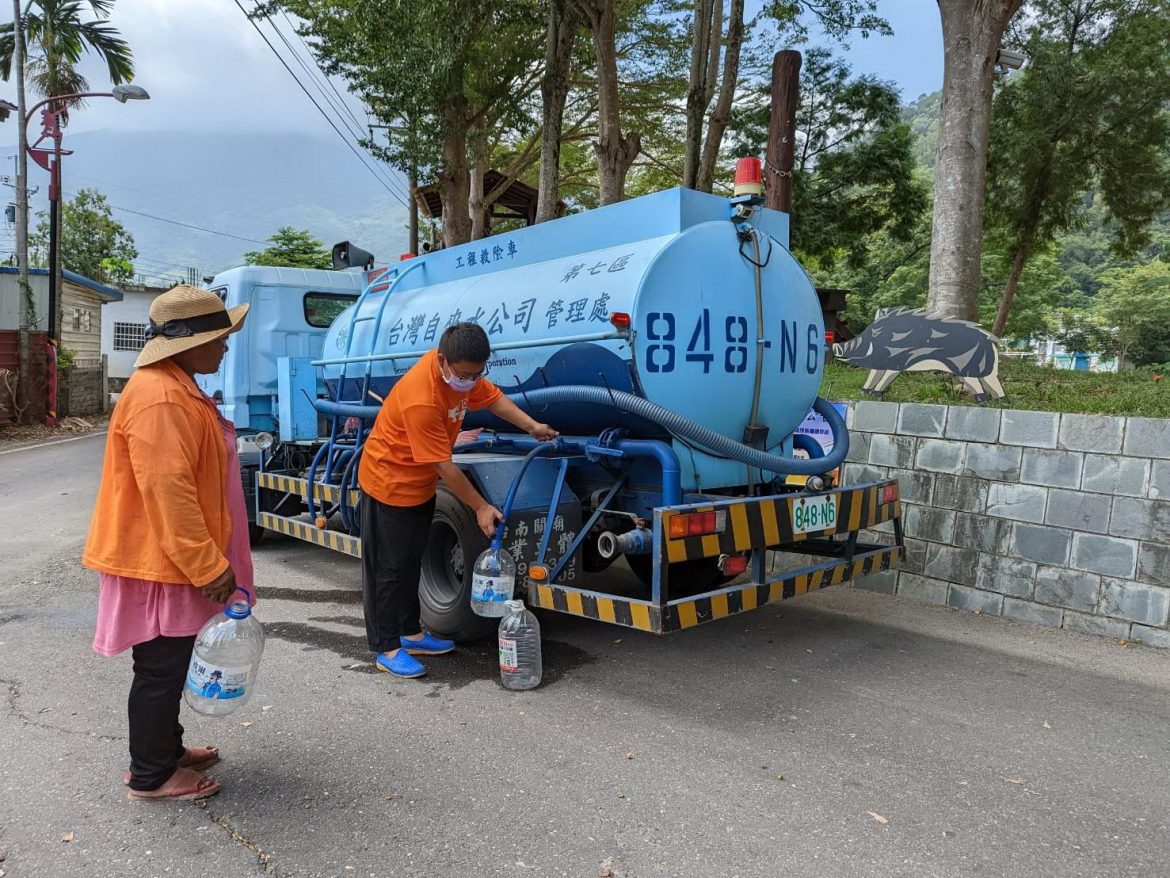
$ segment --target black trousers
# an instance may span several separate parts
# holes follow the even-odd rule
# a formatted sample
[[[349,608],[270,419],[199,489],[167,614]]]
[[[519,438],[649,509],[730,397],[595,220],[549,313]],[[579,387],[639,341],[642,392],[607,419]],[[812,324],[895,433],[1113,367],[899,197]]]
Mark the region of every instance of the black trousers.
[[[145,791],[157,789],[171,777],[184,750],[182,741],[184,729],[179,722],[180,699],[196,635],[181,637],[160,637],[133,646],[133,680],[128,701],[131,789]]]
[[[399,637],[418,635],[421,631],[419,589],[421,567],[435,507],[435,498],[414,507],[396,507],[383,504],[367,494],[362,498],[361,511],[363,605],[369,648],[378,654],[399,648]]]

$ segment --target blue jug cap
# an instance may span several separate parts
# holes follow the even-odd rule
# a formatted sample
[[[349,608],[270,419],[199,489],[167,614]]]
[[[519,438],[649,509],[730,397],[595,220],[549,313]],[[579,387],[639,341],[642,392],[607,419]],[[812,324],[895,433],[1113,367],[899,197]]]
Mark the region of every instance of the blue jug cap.
[[[237,586],[237,590],[245,593],[247,599],[232,601],[224,608],[224,614],[230,618],[238,620],[248,618],[251,614],[251,609],[249,603],[251,596],[251,592],[247,589],[241,586]]]
[[[243,619],[248,618],[251,614],[250,606],[246,600],[237,600],[225,607],[224,614],[229,617],[235,619]]]

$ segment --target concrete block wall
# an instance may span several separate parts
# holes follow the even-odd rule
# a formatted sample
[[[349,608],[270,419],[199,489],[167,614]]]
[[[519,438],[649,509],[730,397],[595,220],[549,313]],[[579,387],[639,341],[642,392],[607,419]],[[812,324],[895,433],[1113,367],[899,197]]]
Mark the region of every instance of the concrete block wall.
[[[62,416],[82,416],[100,414],[103,410],[105,391],[105,381],[102,369],[98,368],[73,368],[59,385],[58,391],[59,399],[59,409]]]
[[[854,582],[855,587],[897,594],[932,603],[1170,648],[1170,420],[1066,414],[987,408],[862,401],[850,404],[851,447],[843,478],[848,483],[895,476],[900,482],[907,557],[901,568]],[[866,534],[879,543],[892,541],[891,526]]]

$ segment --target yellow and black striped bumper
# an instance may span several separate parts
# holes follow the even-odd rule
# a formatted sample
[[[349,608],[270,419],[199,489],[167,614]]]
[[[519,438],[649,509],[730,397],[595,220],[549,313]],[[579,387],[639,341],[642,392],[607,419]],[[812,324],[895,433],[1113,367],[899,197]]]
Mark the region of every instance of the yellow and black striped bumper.
[[[309,483],[307,479],[286,475],[264,472],[256,475],[257,488],[295,495],[307,500]],[[336,503],[340,498],[340,488],[334,485],[317,482],[314,487],[313,496],[315,502]],[[352,488],[349,492],[349,504],[354,507],[360,499],[360,491]]]
[[[262,527],[339,552],[350,555],[357,558],[361,558],[361,542],[358,538],[345,534],[317,527],[308,522],[267,512],[259,512],[257,523]]]
[[[793,510],[802,495],[781,495],[667,509],[662,512],[662,533],[665,561],[671,563],[736,554],[755,549],[789,545],[816,538],[824,538],[869,528],[900,517],[900,505],[897,498],[882,504],[882,490],[891,482],[882,482],[853,488],[839,488],[822,494],[837,494],[838,509],[836,523],[828,528],[805,532],[795,532],[793,526]],[[669,539],[671,518],[677,515],[726,509],[727,525],[723,533],[677,539]]]
[[[671,601],[662,608],[649,601],[619,597],[561,585],[529,582],[528,601],[530,605],[553,611],[615,624],[657,634],[664,634],[732,616],[846,581],[856,576],[865,576],[889,569],[904,558],[904,547],[891,546],[859,554],[850,562],[835,560],[782,575],[768,582],[736,585],[703,595]]]

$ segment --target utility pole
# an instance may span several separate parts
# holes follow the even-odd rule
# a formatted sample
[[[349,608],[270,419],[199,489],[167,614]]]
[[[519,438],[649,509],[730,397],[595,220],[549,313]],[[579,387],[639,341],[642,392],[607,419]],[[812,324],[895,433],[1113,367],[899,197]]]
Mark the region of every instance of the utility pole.
[[[409,227],[408,250],[411,254],[419,255],[419,210],[415,191],[417,187],[417,173],[413,165],[408,179],[410,200],[409,207]]]
[[[766,194],[766,207],[790,213],[791,209],[796,114],[799,98],[799,76],[802,60],[800,53],[793,50],[784,50],[774,56],[771,84],[771,109],[767,142],[765,188]]]
[[[13,0],[14,19],[13,28],[14,39],[13,64],[17,87],[17,106],[18,148],[15,193],[16,192],[16,258],[18,269],[18,294],[20,298],[18,395],[21,401],[13,400],[15,412],[27,411],[33,400],[31,367],[32,357],[30,331],[36,320],[35,305],[28,273],[28,203],[27,170],[26,100],[24,80],[24,45],[21,0]]]

